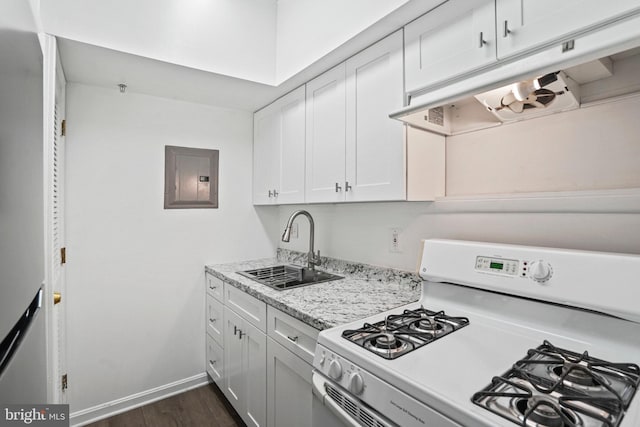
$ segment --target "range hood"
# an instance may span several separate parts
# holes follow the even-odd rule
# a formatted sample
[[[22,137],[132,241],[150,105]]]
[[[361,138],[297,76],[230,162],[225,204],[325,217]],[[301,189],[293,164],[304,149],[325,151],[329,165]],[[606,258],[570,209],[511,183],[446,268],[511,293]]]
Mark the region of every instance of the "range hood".
[[[640,37],[637,30],[623,32],[621,28],[606,28],[572,39],[571,49],[566,49],[567,43],[561,43],[535,51],[527,56],[497,61],[488,67],[407,94],[409,105],[401,110],[391,113],[390,117],[419,128],[447,136],[464,133],[578,108],[585,103],[584,85],[588,86],[587,102],[594,101],[638,91],[637,82],[620,81],[620,91],[615,93],[608,88],[594,94],[592,82],[600,80],[605,81],[613,75],[612,57],[628,58],[620,52],[631,51],[637,56]],[[617,25],[622,27],[631,23],[623,22]]]

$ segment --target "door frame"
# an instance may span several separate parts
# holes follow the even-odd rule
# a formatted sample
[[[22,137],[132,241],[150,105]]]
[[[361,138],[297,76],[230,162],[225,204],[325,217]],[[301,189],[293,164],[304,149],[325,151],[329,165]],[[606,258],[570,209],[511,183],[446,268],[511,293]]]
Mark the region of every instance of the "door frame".
[[[66,340],[65,279],[64,264],[60,262],[59,248],[64,247],[64,162],[65,158],[64,137],[61,133],[61,125],[65,110],[65,101],[66,81],[59,57],[56,38],[47,34],[39,34],[43,51],[43,178],[45,248],[44,307],[46,339],[47,381],[47,403],[67,403],[66,393],[62,388],[62,375],[66,373]],[[58,245],[54,239],[54,195],[58,196]],[[58,193],[54,192],[54,156],[56,147],[55,140],[57,135],[59,150],[57,155]],[[60,292],[62,296],[61,303],[54,305],[54,292]],[[56,123],[56,106],[58,110],[58,120]],[[59,279],[56,284],[56,266]]]

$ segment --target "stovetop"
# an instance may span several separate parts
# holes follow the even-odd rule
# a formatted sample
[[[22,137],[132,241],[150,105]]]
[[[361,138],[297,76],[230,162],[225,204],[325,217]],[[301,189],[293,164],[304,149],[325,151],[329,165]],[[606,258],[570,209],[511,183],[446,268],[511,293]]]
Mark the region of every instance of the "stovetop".
[[[473,402],[519,425],[542,427],[566,427],[581,426],[588,427],[619,426],[640,383],[640,368],[634,363],[613,363],[593,357],[587,352],[579,353],[555,346],[546,340],[541,346],[529,350],[524,358],[516,362],[511,369],[501,376],[495,377],[487,387],[473,396]]]
[[[636,341],[640,333],[640,325],[600,314],[487,292],[478,292],[462,286],[429,282],[424,285],[423,296],[419,302],[321,332],[318,339],[318,346],[330,353],[334,353],[345,360],[345,381],[359,369],[372,373],[383,381],[464,426],[490,427],[519,425],[472,402],[474,394],[486,388],[493,376],[502,374],[526,355],[528,349],[536,349],[547,340],[560,349],[571,349],[579,357],[586,351],[600,360],[623,361],[640,364],[640,344]],[[389,359],[375,354],[369,349],[345,339],[344,334],[350,335],[365,323],[378,327],[406,310],[420,310],[424,307],[436,308],[457,319],[468,319],[459,328],[399,357]],[[626,391],[621,393],[629,405],[617,427],[628,427],[640,425],[640,398],[637,393],[632,400]],[[522,368],[526,375],[536,375],[541,367],[533,363]],[[390,393],[369,387],[361,398],[366,402],[370,393]],[[313,367],[319,369],[322,352],[317,352]],[[597,427],[608,424],[590,424],[581,419],[580,427]],[[550,388],[553,384],[541,382],[541,387]],[[614,390],[620,390],[619,386],[612,382]],[[533,387],[532,395],[541,394]],[[516,387],[513,391],[527,393]],[[516,383],[522,379],[515,378]]]
[[[344,330],[342,337],[349,341],[354,343],[385,359],[395,359],[447,335],[469,324],[469,319],[465,317],[455,317],[447,315],[444,311],[432,311],[422,307],[411,310],[406,309],[401,312],[388,315],[382,320],[371,324],[366,322],[361,328]]]

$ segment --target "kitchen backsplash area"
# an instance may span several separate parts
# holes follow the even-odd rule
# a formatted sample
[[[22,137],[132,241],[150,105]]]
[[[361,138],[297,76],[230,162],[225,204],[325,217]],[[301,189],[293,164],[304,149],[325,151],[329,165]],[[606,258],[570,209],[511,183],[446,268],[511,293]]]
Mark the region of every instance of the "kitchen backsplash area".
[[[292,211],[303,208],[309,211],[315,219],[315,247],[326,256],[411,271],[415,271],[419,256],[421,239],[436,238],[447,238],[504,243],[616,252],[640,253],[640,215],[629,213],[611,213],[559,211],[565,207],[562,198],[544,200],[546,212],[533,212],[527,208],[519,212],[498,212],[500,202],[494,202],[497,208],[492,212],[481,212],[470,209],[443,208],[443,202],[409,202],[279,206],[279,222],[283,228]],[[299,221],[299,238],[288,243],[278,242],[279,247],[304,252],[308,251],[308,225],[303,221]],[[399,229],[399,252],[390,251],[392,229]]]

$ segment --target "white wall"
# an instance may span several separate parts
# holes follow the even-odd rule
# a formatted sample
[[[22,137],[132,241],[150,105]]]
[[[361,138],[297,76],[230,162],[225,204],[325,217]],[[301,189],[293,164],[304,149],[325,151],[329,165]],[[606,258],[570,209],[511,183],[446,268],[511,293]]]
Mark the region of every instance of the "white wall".
[[[281,82],[313,63],[407,2],[409,0],[351,0],[346,2],[338,0],[277,0],[276,69],[276,81]]]
[[[131,93],[122,96],[117,90],[70,83],[67,92],[67,239],[69,401],[74,412],[204,373],[204,264],[270,256],[274,254],[274,240],[264,229],[274,229],[275,211],[255,211],[251,204],[252,114]],[[164,149],[165,145],[220,149],[219,209],[163,210]]]
[[[545,191],[566,191],[629,188],[640,188],[640,145],[637,138],[640,132],[640,95],[629,98],[501,126],[481,131],[447,137],[446,195],[451,196],[490,193],[515,193]]]
[[[558,213],[533,213],[529,212],[499,213],[480,213],[437,210],[438,202],[400,202],[395,203],[371,203],[331,205],[282,206],[278,208],[280,213],[279,228],[283,229],[290,214],[296,209],[306,209],[313,215],[315,222],[316,249],[320,249],[323,255],[411,271],[416,271],[421,238],[446,238],[591,250],[634,253],[640,254],[640,214]],[[307,252],[308,248],[308,227],[304,218],[298,218],[300,238],[287,243],[279,242],[280,247]],[[402,253],[389,253],[390,227],[401,228],[400,243]],[[554,203],[547,203],[548,208],[553,209]]]
[[[176,64],[272,85],[275,76],[276,0],[180,0],[137,0],[133,2],[128,0],[92,1],[58,0],[40,2],[44,30],[49,33],[66,38]]]

